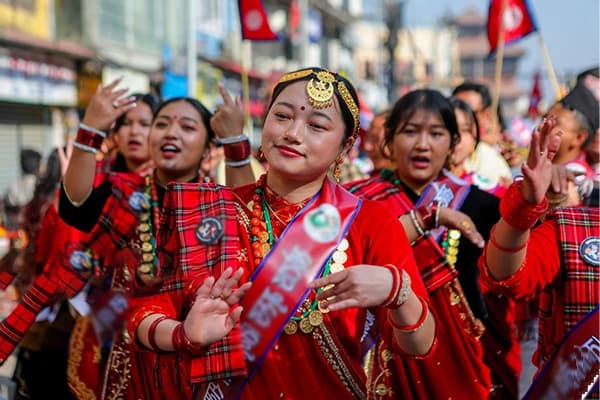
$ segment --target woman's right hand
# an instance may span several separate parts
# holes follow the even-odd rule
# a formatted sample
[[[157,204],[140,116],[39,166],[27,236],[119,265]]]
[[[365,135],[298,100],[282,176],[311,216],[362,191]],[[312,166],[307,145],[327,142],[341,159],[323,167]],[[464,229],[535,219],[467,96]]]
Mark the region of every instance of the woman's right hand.
[[[522,169],[524,178],[519,187],[521,194],[526,201],[532,204],[539,204],[544,198],[553,179],[552,161],[560,145],[560,136],[562,132],[553,132],[557,123],[555,118],[552,117],[544,119],[539,127],[535,129],[532,135],[527,161],[523,164]]]
[[[197,290],[195,300],[184,322],[184,331],[187,338],[196,345],[207,346],[223,338],[229,333],[240,318],[243,310],[238,304],[240,300],[251,286],[251,282],[247,282],[235,289],[243,273],[243,269],[238,269],[234,274],[229,266],[216,281],[214,277],[206,278],[202,285]]]
[[[85,113],[82,123],[96,129],[107,131],[115,120],[120,116],[135,106],[135,97],[122,97],[127,93],[128,89],[115,89],[122,79],[118,79],[105,86],[99,85],[95,93],[92,97]]]
[[[223,86],[219,85],[218,88],[224,103],[218,105],[216,111],[210,121],[210,124],[217,137],[222,139],[228,137],[237,136],[243,133],[245,118],[243,107],[239,98],[234,101]]]
[[[460,211],[457,211],[443,206],[439,211],[439,220],[438,222],[440,226],[444,226],[450,229],[454,229],[459,230],[464,237],[465,237],[478,247],[482,249],[485,243],[483,238],[477,229],[471,218],[466,214]]]

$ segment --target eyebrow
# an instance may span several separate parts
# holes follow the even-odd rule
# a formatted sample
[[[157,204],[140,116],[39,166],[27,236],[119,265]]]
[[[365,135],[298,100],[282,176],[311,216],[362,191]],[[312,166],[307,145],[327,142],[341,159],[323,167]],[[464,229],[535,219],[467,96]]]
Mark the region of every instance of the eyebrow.
[[[199,122],[195,119],[191,117],[188,117],[184,116],[178,119],[183,120],[184,120],[196,123],[198,123]],[[156,119],[164,118],[169,120],[173,119],[170,116],[166,115],[158,115]]]
[[[404,127],[412,126],[419,127],[423,125],[418,123],[408,121],[410,122],[407,122]],[[436,128],[449,129],[443,124],[435,124],[431,125],[432,128]]]
[[[314,114],[325,118],[331,122],[333,122],[332,118],[328,115],[327,114],[317,110],[313,109],[312,112]],[[279,102],[277,102],[276,105],[280,105],[285,106],[293,110],[296,108],[293,104],[287,102],[281,101]]]

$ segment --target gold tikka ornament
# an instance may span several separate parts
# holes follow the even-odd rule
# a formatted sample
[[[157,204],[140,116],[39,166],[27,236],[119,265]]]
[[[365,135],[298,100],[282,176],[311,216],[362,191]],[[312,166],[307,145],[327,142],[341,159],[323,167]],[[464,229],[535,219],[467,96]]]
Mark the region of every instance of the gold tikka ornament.
[[[332,105],[332,101],[334,94],[334,88],[333,84],[336,80],[332,73],[325,71],[320,71],[316,74],[316,78],[311,78],[306,85],[306,90],[309,102],[315,109],[322,109],[330,107]]]

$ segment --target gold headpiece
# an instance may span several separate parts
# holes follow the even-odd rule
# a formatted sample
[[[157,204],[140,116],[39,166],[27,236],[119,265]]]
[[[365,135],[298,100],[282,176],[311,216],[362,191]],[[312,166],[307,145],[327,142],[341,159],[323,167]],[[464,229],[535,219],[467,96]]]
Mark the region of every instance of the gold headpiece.
[[[353,138],[358,135],[359,127],[359,108],[349,91],[344,82],[336,79],[336,75],[326,70],[321,70],[316,72],[312,69],[306,69],[289,73],[284,75],[279,79],[278,84],[285,82],[302,79],[310,75],[314,75],[308,82],[306,86],[306,90],[309,102],[314,108],[321,109],[326,108],[331,106],[335,88],[333,83],[337,83],[337,88],[340,95],[352,115],[354,122]]]

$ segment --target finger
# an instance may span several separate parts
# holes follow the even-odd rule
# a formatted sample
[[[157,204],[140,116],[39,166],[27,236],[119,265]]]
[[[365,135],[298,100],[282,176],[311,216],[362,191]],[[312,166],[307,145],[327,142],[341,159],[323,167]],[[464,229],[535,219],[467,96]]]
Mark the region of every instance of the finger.
[[[215,279],[215,278],[211,276],[207,278],[206,278],[200,287],[197,289],[196,294],[196,299],[201,299],[208,298],[210,297],[210,293],[214,283]]]
[[[218,89],[225,104],[229,106],[235,105],[231,97],[225,88],[220,83],[218,86]]]
[[[351,287],[351,283],[344,281],[336,285],[329,287],[326,289],[321,291],[316,294],[316,300],[323,300],[331,298],[340,296],[348,292]]]
[[[121,102],[125,99],[121,99],[129,90],[129,88],[124,88],[111,92],[108,97],[114,102],[117,101]],[[128,97],[127,100],[131,98],[132,97]]]
[[[227,330],[231,330],[240,319],[243,311],[243,307],[239,306],[238,306],[228,315],[225,326]]]
[[[475,229],[467,233],[467,238],[475,245],[479,248],[483,248],[485,244],[485,242],[481,234]]]
[[[537,164],[539,157],[540,151],[540,133],[539,127],[533,130],[530,144],[530,148],[528,156],[527,163],[526,163],[529,167],[533,167]]]
[[[320,288],[325,286],[337,284],[345,280],[348,274],[348,269],[341,270],[342,271],[328,275],[328,276],[320,278],[309,283],[308,287],[312,289]]]
[[[565,170],[563,169],[565,168],[558,166],[552,168],[551,182],[550,189],[552,191],[556,193],[560,193],[561,187],[561,172]]]
[[[327,301],[327,309],[330,311],[338,311],[343,310],[348,308],[352,308],[361,307],[360,302],[355,298],[347,296],[349,297],[340,300],[340,297],[338,297],[332,301]]]
[[[226,300],[228,304],[233,305],[239,303],[242,298],[248,291],[252,286],[252,282],[246,282],[238,288],[233,291],[227,298]]]
[[[210,295],[214,297],[217,297],[222,294],[226,285],[226,281],[231,277],[232,273],[232,269],[231,267],[227,267],[222,273],[213,286],[212,291],[211,289]]]
[[[223,288],[222,294],[227,297],[228,296],[233,292],[233,289],[238,283],[243,274],[244,270],[240,268],[234,273],[233,273],[231,277],[225,281],[225,284]]]
[[[235,104],[238,108],[242,108],[243,106],[243,102],[241,96],[236,96],[235,103]]]
[[[122,81],[123,77],[119,77],[108,84],[109,85],[104,86],[101,90],[105,92],[105,93],[109,93],[112,92],[115,87]]]

